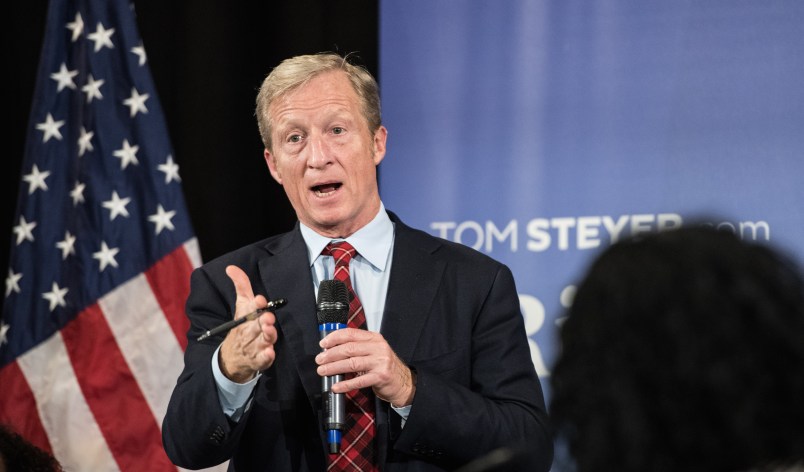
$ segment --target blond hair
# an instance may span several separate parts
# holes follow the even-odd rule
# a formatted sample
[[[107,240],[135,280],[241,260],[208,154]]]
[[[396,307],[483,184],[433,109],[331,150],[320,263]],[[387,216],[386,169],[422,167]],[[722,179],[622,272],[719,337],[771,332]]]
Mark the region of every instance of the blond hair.
[[[271,137],[272,121],[269,110],[272,103],[305,84],[313,78],[322,73],[335,70],[341,70],[346,74],[361,102],[363,111],[369,130],[373,133],[381,126],[381,116],[379,92],[378,84],[374,78],[364,67],[349,63],[349,55],[343,57],[336,53],[324,52],[324,53],[296,56],[285,60],[275,67],[262,83],[257,96],[255,113],[261,138],[265,147],[270,150],[272,142]]]

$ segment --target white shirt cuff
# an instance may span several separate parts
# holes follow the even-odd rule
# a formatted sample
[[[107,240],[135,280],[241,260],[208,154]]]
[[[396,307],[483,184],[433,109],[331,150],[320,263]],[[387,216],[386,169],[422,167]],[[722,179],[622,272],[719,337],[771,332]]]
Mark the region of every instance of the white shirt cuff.
[[[401,426],[403,428],[410,413],[412,405],[401,407],[396,407],[391,404],[391,408],[401,417]]]

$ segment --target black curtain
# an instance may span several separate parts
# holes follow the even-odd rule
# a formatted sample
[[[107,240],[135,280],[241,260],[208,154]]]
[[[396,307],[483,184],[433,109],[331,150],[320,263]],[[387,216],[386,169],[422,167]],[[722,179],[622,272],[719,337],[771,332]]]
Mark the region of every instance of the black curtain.
[[[352,52],[376,77],[378,62],[378,6],[376,0],[276,0],[257,2],[232,2],[208,0],[187,1],[134,1],[138,24],[167,123],[189,210],[204,260],[209,260],[230,250],[291,228],[296,219],[281,187],[272,180],[262,157],[262,146],[253,114],[257,88],[267,73],[284,58],[299,54],[325,51]],[[26,133],[48,5],[47,0],[26,0],[4,7],[11,13],[2,31],[5,48],[4,74],[9,85],[3,87],[4,103],[12,105],[4,112],[11,124],[4,127],[8,133],[4,142],[9,144],[2,159],[2,211],[0,231],[0,266],[6,275]]]

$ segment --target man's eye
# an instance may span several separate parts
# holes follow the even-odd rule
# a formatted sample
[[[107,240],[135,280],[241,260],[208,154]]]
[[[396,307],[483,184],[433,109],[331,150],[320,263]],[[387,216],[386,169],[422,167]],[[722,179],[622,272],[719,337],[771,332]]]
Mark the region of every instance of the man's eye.
[[[337,134],[335,135],[341,134],[345,132],[344,128],[339,127],[335,127],[334,129],[333,127],[333,134]]]
[[[295,143],[296,143],[300,142],[302,138],[301,135],[295,134],[296,135],[292,135],[288,138],[288,142]]]

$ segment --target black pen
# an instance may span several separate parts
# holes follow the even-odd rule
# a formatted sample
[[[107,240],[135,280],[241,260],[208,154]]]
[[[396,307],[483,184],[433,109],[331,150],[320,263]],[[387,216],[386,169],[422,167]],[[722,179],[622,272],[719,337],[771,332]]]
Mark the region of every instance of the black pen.
[[[248,321],[254,320],[263,313],[283,306],[288,302],[284,299],[280,298],[272,301],[269,301],[267,306],[259,309],[242,317],[225,323],[205,332],[199,337],[198,336],[197,341],[201,341],[209,337],[232,329]]]

